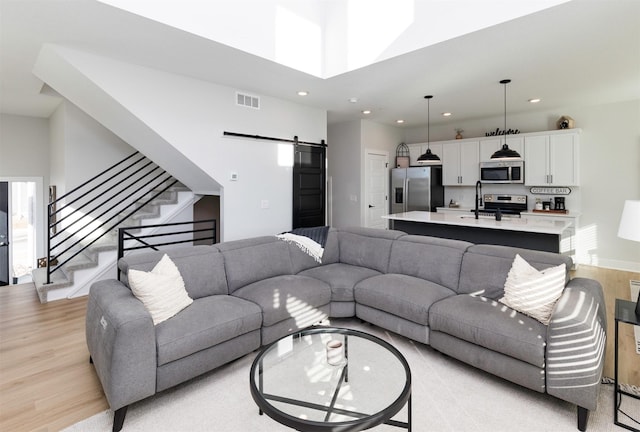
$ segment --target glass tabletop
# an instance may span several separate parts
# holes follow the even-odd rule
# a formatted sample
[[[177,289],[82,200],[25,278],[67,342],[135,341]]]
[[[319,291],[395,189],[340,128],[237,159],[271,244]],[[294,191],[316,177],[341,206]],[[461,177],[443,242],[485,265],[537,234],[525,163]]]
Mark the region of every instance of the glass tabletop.
[[[252,396],[262,411],[282,424],[308,431],[320,431],[331,430],[340,424],[340,430],[362,430],[390,420],[409,400],[411,391],[411,376],[408,364],[399,351],[386,342],[372,335],[355,330],[325,327],[315,327],[284,337],[263,349],[255,359],[251,369],[250,382]],[[407,424],[396,422],[396,426],[408,428]]]

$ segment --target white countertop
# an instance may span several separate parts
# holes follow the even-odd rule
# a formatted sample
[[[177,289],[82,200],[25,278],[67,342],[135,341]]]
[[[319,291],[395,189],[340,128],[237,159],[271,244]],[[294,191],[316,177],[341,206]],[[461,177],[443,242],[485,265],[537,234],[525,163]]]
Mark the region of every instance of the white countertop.
[[[501,221],[496,221],[493,216],[481,216],[476,220],[473,213],[464,214],[454,213],[440,213],[421,211],[413,211],[386,215],[381,217],[391,220],[405,221],[436,224],[455,225],[461,226],[504,230],[525,232],[529,232],[561,235],[572,223],[568,220],[553,220],[518,218],[511,218],[507,216],[503,216]]]
[[[539,216],[561,218],[578,218],[581,214],[577,212],[570,211],[566,213],[540,212],[526,211],[521,213],[521,217],[534,216]],[[437,211],[440,212],[446,211],[453,212],[464,212],[468,213],[473,211],[473,209],[469,207],[436,207]]]

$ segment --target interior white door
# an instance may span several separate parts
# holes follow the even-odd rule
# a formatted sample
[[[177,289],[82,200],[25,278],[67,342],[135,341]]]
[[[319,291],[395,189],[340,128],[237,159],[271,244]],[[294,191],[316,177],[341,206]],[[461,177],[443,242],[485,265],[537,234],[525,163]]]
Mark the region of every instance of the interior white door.
[[[387,228],[388,224],[387,220],[382,218],[383,215],[388,214],[388,192],[389,182],[388,153],[372,151],[367,151],[366,155],[365,192],[366,201],[363,203],[365,207],[365,226],[375,228]]]

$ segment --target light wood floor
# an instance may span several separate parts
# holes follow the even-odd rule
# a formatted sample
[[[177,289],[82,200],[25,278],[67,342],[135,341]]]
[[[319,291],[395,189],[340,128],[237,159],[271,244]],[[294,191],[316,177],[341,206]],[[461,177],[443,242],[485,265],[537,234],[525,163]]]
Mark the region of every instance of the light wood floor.
[[[108,408],[100,384],[90,363],[84,335],[84,321],[87,297],[70,300],[62,300],[43,305],[39,303],[32,284],[0,287],[0,431],[57,431]],[[605,375],[613,377],[613,317],[615,298],[629,299],[629,279],[640,280],[640,274],[616,271],[588,266],[580,266],[575,275],[597,279],[604,285],[609,326],[605,370]],[[625,326],[621,339],[621,381],[640,386],[640,358],[633,349],[634,338],[631,326]]]

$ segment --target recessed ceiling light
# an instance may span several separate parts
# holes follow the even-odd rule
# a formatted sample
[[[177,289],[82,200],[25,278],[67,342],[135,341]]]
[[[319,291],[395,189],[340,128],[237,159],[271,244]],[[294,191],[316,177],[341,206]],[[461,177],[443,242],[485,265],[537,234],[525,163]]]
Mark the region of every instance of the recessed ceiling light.
[[[296,93],[300,96],[307,96],[309,93],[306,91],[299,91]]]
[[[352,97],[348,99],[348,102],[353,103],[357,103],[358,101],[359,100],[355,97]]]
[[[399,119],[395,121],[397,122],[396,123],[400,124],[404,123],[404,120],[403,119]]]
[[[362,113],[366,115],[371,114],[371,110],[363,110]]]
[[[529,99],[528,102],[533,103],[537,103],[541,101],[541,99],[539,98],[532,98],[534,99]]]
[[[442,116],[447,117],[452,115],[452,113],[450,112],[444,112],[443,111]]]

